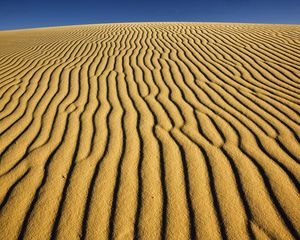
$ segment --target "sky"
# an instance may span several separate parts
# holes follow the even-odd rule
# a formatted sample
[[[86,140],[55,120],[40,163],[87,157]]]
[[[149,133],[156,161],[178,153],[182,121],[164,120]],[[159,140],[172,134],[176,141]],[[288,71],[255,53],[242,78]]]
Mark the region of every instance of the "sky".
[[[11,0],[0,0],[0,30],[42,27],[73,25],[123,22],[230,22],[255,23],[271,23],[300,24],[300,0],[198,0],[108,0],[104,1],[100,0],[83,0],[79,1],[75,0],[21,0],[17,1]]]

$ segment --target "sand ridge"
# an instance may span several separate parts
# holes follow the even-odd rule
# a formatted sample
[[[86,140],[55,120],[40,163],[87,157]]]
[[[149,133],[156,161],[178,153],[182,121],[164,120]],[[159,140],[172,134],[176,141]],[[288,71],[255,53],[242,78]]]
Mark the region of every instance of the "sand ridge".
[[[300,235],[300,33],[300,25],[275,25],[196,23],[127,23],[62,27],[0,32],[0,239],[213,239],[299,239]]]

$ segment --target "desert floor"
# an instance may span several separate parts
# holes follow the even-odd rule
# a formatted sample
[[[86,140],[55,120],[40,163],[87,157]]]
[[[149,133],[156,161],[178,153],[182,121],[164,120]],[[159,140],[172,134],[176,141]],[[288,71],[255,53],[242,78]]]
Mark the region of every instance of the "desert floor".
[[[203,23],[129,23],[120,24],[88,25],[0,32],[0,239],[171,239],[300,239],[300,25],[207,24]]]

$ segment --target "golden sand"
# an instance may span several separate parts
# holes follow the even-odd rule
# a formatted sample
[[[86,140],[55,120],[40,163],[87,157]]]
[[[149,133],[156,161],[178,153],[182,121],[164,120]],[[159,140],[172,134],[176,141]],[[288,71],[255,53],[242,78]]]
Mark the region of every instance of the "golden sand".
[[[0,239],[160,239],[299,239],[300,225],[300,25],[209,24],[193,23],[130,23],[63,27],[0,32]]]

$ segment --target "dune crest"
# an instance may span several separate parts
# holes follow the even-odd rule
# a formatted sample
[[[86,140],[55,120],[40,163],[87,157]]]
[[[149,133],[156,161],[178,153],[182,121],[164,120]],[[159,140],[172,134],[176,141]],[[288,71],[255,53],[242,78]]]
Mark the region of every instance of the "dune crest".
[[[127,23],[49,28],[0,32],[0,239],[240,239],[300,239],[300,229],[300,25],[211,24],[199,23]]]

